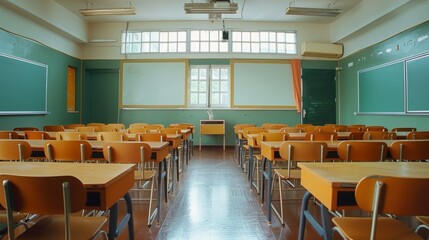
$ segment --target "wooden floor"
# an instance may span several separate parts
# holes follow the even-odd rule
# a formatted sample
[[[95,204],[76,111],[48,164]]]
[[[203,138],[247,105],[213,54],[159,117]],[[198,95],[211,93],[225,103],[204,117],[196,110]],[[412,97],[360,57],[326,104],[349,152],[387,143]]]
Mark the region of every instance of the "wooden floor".
[[[146,239],[254,239],[297,239],[300,205],[300,201],[296,200],[285,204],[286,223],[283,228],[274,214],[272,225],[268,224],[265,212],[266,206],[260,204],[260,197],[255,191],[250,191],[246,175],[241,171],[234,158],[234,152],[232,148],[227,148],[224,152],[221,147],[203,147],[202,152],[195,148],[193,157],[180,176],[180,183],[176,183],[174,193],[169,193],[168,203],[163,202],[161,213],[161,220],[159,224],[154,223],[152,227],[147,227],[147,202],[139,201],[133,201],[135,236],[135,240]],[[306,233],[306,239],[322,239],[309,227]],[[118,239],[128,239],[127,228]],[[121,202],[120,209],[125,208]]]
[[[234,158],[234,152],[231,147],[224,151],[221,147],[203,147],[202,152],[195,148],[193,157],[180,176],[180,182],[176,183],[174,193],[169,192],[168,203],[163,202],[161,212],[161,220],[159,224],[154,223],[151,227],[147,227],[147,215],[148,203],[143,201],[133,201],[135,237],[136,240],[149,239],[175,239],[221,240],[225,239],[232,240],[238,239],[249,240],[259,240],[280,239],[293,240],[297,239],[301,205],[299,200],[291,200],[283,204],[285,215],[285,223],[283,227],[274,213],[271,226],[267,223],[266,205],[260,205],[260,197],[255,190],[250,191],[246,174],[241,171]],[[315,233],[312,227],[307,224],[305,240],[323,239]],[[309,207],[317,215],[319,207],[314,201]],[[127,228],[117,239],[128,239]],[[417,223],[411,218],[410,226],[415,227]],[[124,210],[124,204],[120,203],[120,211]],[[274,193],[273,199],[279,199]],[[278,200],[272,202],[278,205]],[[334,239],[339,239],[337,234]]]

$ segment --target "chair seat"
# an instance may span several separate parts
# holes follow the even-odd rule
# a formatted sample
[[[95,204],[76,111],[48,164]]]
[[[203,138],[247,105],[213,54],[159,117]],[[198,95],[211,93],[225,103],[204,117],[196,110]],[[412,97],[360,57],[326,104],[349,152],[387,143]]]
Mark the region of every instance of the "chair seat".
[[[282,179],[300,179],[301,177],[301,171],[298,169],[294,169],[290,170],[290,174],[289,171],[286,169],[275,169],[274,172]]]
[[[15,239],[42,240],[56,240],[65,238],[64,217],[60,215],[56,216],[52,216],[43,218],[37,222],[34,226],[30,228]],[[71,216],[70,221],[71,231],[71,235],[72,239],[86,240],[87,239],[93,239],[101,228],[102,225],[107,222],[107,218],[103,217],[91,217]]]
[[[134,178],[136,181],[143,180],[147,180],[152,178],[156,173],[156,171],[154,170],[145,170],[143,171],[135,171],[134,174]]]
[[[422,238],[409,228],[403,223],[395,219],[384,217],[386,218],[378,218],[377,224],[376,237],[377,240],[412,240],[417,239],[421,240]],[[355,217],[357,218],[351,217],[344,218],[340,217],[334,217],[332,220],[334,224],[346,234],[347,233],[346,237],[349,239],[358,240],[366,240],[370,239],[371,225],[371,218]]]

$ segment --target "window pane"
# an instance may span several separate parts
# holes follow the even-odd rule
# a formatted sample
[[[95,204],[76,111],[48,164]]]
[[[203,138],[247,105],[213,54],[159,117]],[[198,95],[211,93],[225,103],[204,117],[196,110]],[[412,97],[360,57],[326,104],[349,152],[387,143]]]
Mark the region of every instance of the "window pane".
[[[168,32],[161,32],[160,35],[160,42],[167,42],[168,40]]]
[[[198,81],[191,81],[191,83],[190,88],[191,92],[197,92],[198,90]]]
[[[186,32],[184,31],[180,31],[182,32],[178,32],[178,41],[186,41]]]
[[[190,96],[190,100],[191,104],[198,104],[198,95],[200,94],[196,93],[191,93]]]
[[[199,91],[202,92],[206,92],[207,90],[207,82],[205,81],[199,81]]]
[[[207,69],[200,69],[199,79],[207,79],[207,74],[208,76],[207,72]]]
[[[211,87],[212,85],[212,91],[214,91],[218,92],[220,89],[219,84],[220,86],[219,81],[212,81]]]
[[[220,104],[219,93],[213,93],[211,96],[211,103],[214,104]]]
[[[150,50],[150,44],[148,43],[143,43],[142,46],[142,52],[149,52]]]
[[[261,41],[265,41],[265,42],[269,40],[268,36],[268,32],[261,32],[260,35],[260,39]]]
[[[229,70],[227,69],[221,69],[221,79],[229,79]]]
[[[201,52],[208,52],[209,50],[209,43],[207,42],[201,42],[200,49]]]
[[[171,52],[177,52],[177,44],[175,43],[169,43],[168,47],[168,51]]]
[[[210,40],[214,40],[215,41],[219,40],[219,31],[210,31]]]
[[[161,52],[168,52],[168,44],[166,43],[160,43],[159,46],[160,49],[158,50]]]
[[[191,74],[190,75],[192,80],[198,79],[198,69],[191,69]]]
[[[199,35],[200,37],[200,32],[198,31],[191,31],[191,41],[197,41],[200,39]]]
[[[242,32],[242,41],[250,41],[250,32]]]
[[[200,46],[199,42],[191,42],[191,52],[198,52],[200,47],[198,46]]]
[[[241,32],[239,32],[233,31],[232,36],[232,40],[235,41],[241,41]]]
[[[221,81],[221,91],[224,92],[228,91],[229,89],[229,84],[228,83],[230,82],[226,81]]]
[[[294,33],[286,33],[286,41],[291,43],[295,43],[296,41],[296,34]]]
[[[159,44],[157,43],[152,43],[150,44],[151,50],[149,51],[154,52],[158,52],[159,50]]]
[[[209,39],[209,31],[201,31],[200,33],[200,37],[201,41],[208,41]]]
[[[251,46],[252,50],[250,50],[254,53],[258,53],[259,51],[259,43],[251,43]]]
[[[207,94],[205,93],[200,93],[199,96],[199,104],[207,104]]]
[[[151,41],[150,40],[150,32],[143,32],[142,35],[142,41],[147,42]]]
[[[281,32],[278,32],[277,35],[277,42],[285,42],[286,40],[285,33]]]
[[[153,41],[159,41],[159,32],[151,32],[150,40]]]
[[[180,52],[186,52],[186,43],[178,43],[178,47],[177,51]]]
[[[233,48],[233,52],[241,52],[242,51],[241,47],[241,43],[233,43],[232,50]]]
[[[211,42],[210,45],[210,52],[218,52],[219,46],[218,42]]]
[[[219,51],[220,52],[228,52],[228,42],[220,42]]]
[[[229,94],[225,93],[222,93],[221,96],[221,104],[225,105],[229,105]]]
[[[254,42],[259,42],[260,41],[259,38],[259,32],[252,32],[251,35],[251,41]]]
[[[250,43],[243,43],[242,46],[242,52],[250,52]]]
[[[219,79],[220,77],[220,69],[216,68],[217,69],[212,69],[212,79]]]
[[[168,40],[171,42],[177,42],[177,32],[169,32]]]

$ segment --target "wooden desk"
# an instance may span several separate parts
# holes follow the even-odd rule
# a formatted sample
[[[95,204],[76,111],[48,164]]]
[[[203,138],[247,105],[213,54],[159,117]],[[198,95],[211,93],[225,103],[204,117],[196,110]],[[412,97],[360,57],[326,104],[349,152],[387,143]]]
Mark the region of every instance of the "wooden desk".
[[[201,120],[200,123],[200,143],[199,148],[201,151],[201,145],[202,135],[223,135],[223,148],[225,151],[225,121],[223,120]]]
[[[117,164],[69,163],[35,162],[0,162],[0,173],[5,174],[36,176],[69,175],[77,177],[85,185],[87,192],[87,209],[110,210],[109,219],[109,239],[113,239],[117,237],[126,223],[128,224],[129,238],[134,239],[133,217],[131,200],[128,191],[134,186],[134,164]],[[127,212],[123,220],[117,226],[118,209],[117,202],[123,196],[127,206]]]
[[[332,239],[332,233],[328,209],[333,210],[356,208],[356,202],[354,198],[354,191],[357,184],[363,177],[374,175],[426,178],[429,178],[429,163],[423,162],[337,162],[333,163],[297,163],[301,170],[301,183],[307,190],[302,200],[302,204],[299,233],[298,239],[304,239],[304,235],[305,225],[307,220],[324,239]],[[308,210],[308,203],[312,195],[322,203],[321,210],[322,224],[319,224],[316,219]]]

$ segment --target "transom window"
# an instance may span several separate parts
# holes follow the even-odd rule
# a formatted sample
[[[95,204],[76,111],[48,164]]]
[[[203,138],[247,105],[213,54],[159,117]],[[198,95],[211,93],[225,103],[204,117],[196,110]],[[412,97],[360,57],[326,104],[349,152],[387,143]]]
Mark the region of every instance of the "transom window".
[[[187,31],[153,31],[149,32],[133,32],[123,33],[122,36],[121,53],[182,53],[187,51],[186,45],[187,43]]]
[[[230,81],[229,66],[217,65],[196,65],[190,66],[189,83],[189,98],[188,107],[200,107],[223,108],[228,108],[230,105]]]
[[[215,31],[197,30],[194,30],[190,31],[190,52],[228,52],[228,41],[226,41],[222,40],[222,31]]]
[[[251,53],[269,53],[292,54],[297,54],[296,43],[296,32],[287,32],[249,31],[232,31],[232,52]]]

